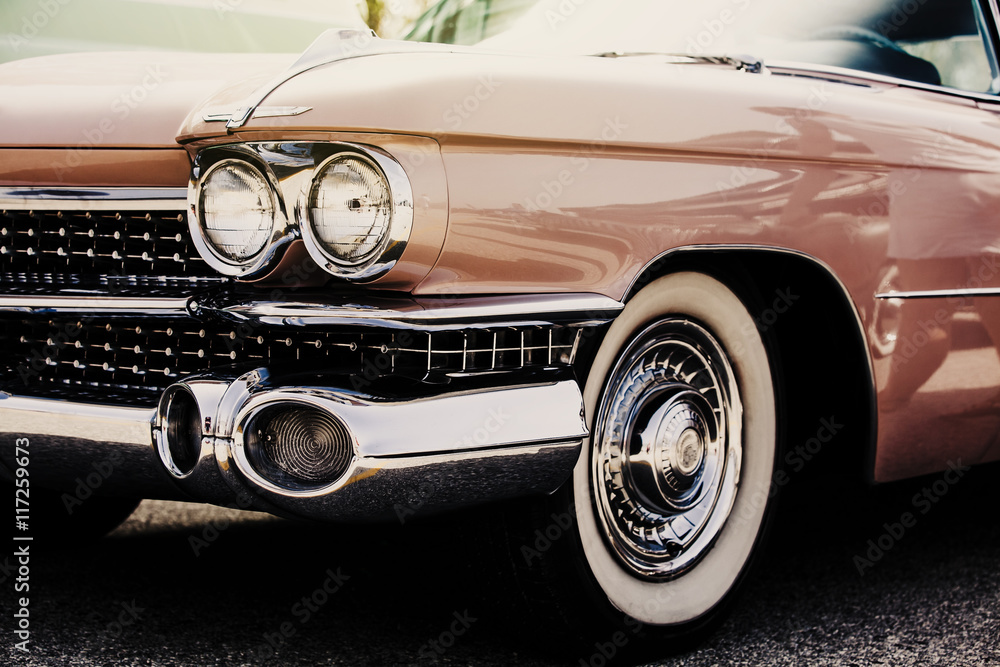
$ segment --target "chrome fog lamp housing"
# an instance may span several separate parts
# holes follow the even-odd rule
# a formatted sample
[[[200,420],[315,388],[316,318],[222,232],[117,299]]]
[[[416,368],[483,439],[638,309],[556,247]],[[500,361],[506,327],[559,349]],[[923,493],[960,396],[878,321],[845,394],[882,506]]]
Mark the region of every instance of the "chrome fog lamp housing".
[[[410,234],[413,216],[412,189],[402,167],[386,154],[367,148],[364,153],[352,151],[339,152],[327,158],[316,168],[310,185],[300,201],[299,214],[302,237],[313,259],[328,272],[339,277],[357,281],[374,280],[392,268],[402,253]]]
[[[281,400],[247,408],[237,418],[238,425],[233,452],[237,467],[251,479],[265,487],[278,492],[306,492],[331,485],[342,479],[356,459],[357,447],[355,438],[345,423],[335,415],[319,406],[301,402]]]
[[[164,393],[159,404],[154,425],[154,435],[156,443],[156,452],[164,466],[173,477],[180,479],[187,477],[194,469],[201,455],[203,434],[200,408],[194,396],[188,391],[175,385]]]
[[[281,218],[277,196],[266,175],[252,163],[239,159],[225,159],[211,165],[192,187],[189,195],[191,208],[189,223],[193,240],[202,258],[211,266],[224,275],[245,277],[258,272],[269,263]]]

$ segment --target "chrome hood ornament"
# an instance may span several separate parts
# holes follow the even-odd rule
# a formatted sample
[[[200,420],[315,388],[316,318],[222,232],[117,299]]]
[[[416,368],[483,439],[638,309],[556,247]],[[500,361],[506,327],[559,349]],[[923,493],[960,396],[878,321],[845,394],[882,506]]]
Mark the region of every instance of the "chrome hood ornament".
[[[260,106],[253,112],[253,116],[257,118],[278,117],[287,117],[296,116],[306,112],[312,109],[312,107],[296,106]],[[204,122],[228,122],[234,117],[242,115],[246,112],[247,107],[241,106],[234,111],[230,110],[218,111],[211,111],[204,114],[202,118]]]

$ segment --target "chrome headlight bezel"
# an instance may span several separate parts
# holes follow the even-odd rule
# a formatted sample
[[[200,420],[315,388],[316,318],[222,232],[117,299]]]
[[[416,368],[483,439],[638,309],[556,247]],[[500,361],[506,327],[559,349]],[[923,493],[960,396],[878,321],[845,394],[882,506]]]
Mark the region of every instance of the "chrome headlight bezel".
[[[259,278],[269,272],[283,253],[286,245],[296,237],[296,231],[289,225],[280,191],[275,185],[274,179],[265,165],[254,159],[247,159],[239,152],[227,152],[221,158],[202,166],[197,166],[189,186],[188,203],[188,222],[192,240],[199,254],[207,264],[223,275],[244,280]],[[267,240],[261,249],[243,261],[236,261],[221,253],[209,237],[203,218],[203,198],[206,183],[215,171],[234,164],[254,171],[265,184],[272,208],[271,228]]]
[[[409,180],[399,163],[387,154],[373,147],[343,144],[343,149],[330,155],[316,165],[309,183],[300,194],[297,209],[297,219],[303,240],[312,259],[330,274],[347,280],[361,282],[374,280],[388,272],[398,261],[409,239],[413,221],[413,195]],[[356,159],[368,165],[381,175],[388,189],[390,205],[389,220],[386,230],[374,248],[358,261],[348,261],[338,257],[327,249],[315,231],[310,210],[314,191],[319,185],[328,168],[334,163],[347,159]]]
[[[307,141],[303,142],[250,142],[205,148],[196,157],[188,192],[188,211],[189,227],[194,244],[200,255],[210,266],[224,275],[243,281],[252,281],[266,277],[278,264],[291,242],[301,239],[311,259],[326,273],[349,282],[371,282],[385,275],[397,264],[410,238],[414,216],[413,193],[409,178],[401,165],[388,153],[373,146],[337,141]],[[381,174],[388,187],[391,212],[386,232],[374,250],[357,262],[345,262],[326,250],[313,231],[308,208],[313,187],[330,162],[346,154],[364,161]],[[275,209],[274,221],[270,240],[262,252],[242,263],[233,262],[216,251],[209,239],[202,223],[201,202],[203,187],[212,170],[229,161],[237,161],[258,171],[268,183]]]

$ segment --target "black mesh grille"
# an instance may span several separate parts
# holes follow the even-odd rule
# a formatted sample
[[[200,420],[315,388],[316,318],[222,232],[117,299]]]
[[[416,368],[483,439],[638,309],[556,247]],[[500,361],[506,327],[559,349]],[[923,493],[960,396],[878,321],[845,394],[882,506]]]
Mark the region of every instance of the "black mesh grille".
[[[19,211],[5,210],[0,213],[0,282],[5,288],[15,286],[40,286],[120,289],[139,288],[186,288],[203,283],[216,283],[220,278],[202,261],[191,241],[183,212],[108,211]]]
[[[465,374],[572,363],[579,330],[561,327],[534,327],[434,332],[362,331],[321,331],[199,321],[192,318],[162,319],[0,319],[0,381],[15,393],[124,404],[153,405],[165,388],[187,375],[251,365],[291,371],[298,369],[321,373],[354,374],[369,381],[390,374],[422,378],[428,375]]]

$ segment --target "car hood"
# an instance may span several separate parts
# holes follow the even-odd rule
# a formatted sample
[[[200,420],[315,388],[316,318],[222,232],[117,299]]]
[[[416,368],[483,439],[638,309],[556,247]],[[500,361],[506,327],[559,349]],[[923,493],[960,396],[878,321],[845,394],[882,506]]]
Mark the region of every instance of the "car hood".
[[[213,142],[325,132],[407,134],[433,137],[441,141],[540,140],[600,146],[610,142],[668,146],[698,143],[701,150],[711,150],[713,136],[731,150],[734,133],[745,137],[748,124],[773,135],[776,122],[772,112],[761,108],[735,118],[730,109],[734,100],[769,100],[792,110],[802,107],[808,88],[721,67],[704,68],[666,63],[663,58],[614,59],[573,56],[535,56],[470,47],[382,40],[365,31],[333,30],[323,34],[301,55],[194,54],[190,53],[91,53],[44,57],[0,64],[0,147],[161,148],[199,140]]]
[[[185,119],[193,108],[221,90],[229,90],[234,95],[244,95],[285,68],[298,57],[293,54],[258,55],[136,52],[132,53],[91,53],[51,56],[15,61],[0,66],[0,147],[177,147],[176,138]]]
[[[565,145],[585,156],[607,150],[609,145],[670,149],[688,152],[785,158],[825,157],[812,135],[840,133],[854,138],[841,157],[857,162],[885,161],[902,164],[913,157],[883,142],[887,114],[900,124],[920,126],[950,101],[896,92],[894,83],[874,81],[869,85],[838,85],[830,76],[766,76],[740,71],[731,66],[682,64],[674,57],[602,58],[575,56],[535,56],[477,48],[381,40],[363,31],[327,31],[302,56],[139,53],[56,56],[12,62],[0,67],[0,147],[153,148],[183,144],[321,137],[329,133],[418,135],[458,147],[505,143],[513,149],[542,142]]]
[[[628,62],[617,59],[576,56],[542,56],[469,47],[384,40],[355,31],[327,31],[293,65],[243,98],[230,91],[221,91],[192,112],[177,138],[180,142],[262,133],[267,137],[296,132],[330,131],[421,135],[435,137],[474,136],[585,142],[608,140],[608,124],[613,129],[624,108],[642,122],[630,131],[638,135],[649,125],[662,127],[655,134],[670,134],[663,126],[661,113],[676,104],[678,93],[698,92],[704,105],[716,104],[723,109],[735,88],[752,88],[759,84],[729,67],[715,67],[711,73],[676,64],[676,56]],[[604,120],[594,125],[599,114]]]
[[[383,40],[358,31],[328,31],[288,68],[245,95],[233,88],[216,94],[192,111],[177,138],[181,143],[253,140],[271,141],[295,135],[307,137],[323,133],[415,135],[435,138],[443,145],[540,142],[573,144],[587,151],[602,151],[610,144],[673,148],[702,152],[755,153],[764,147],[771,152],[792,128],[787,123],[816,97],[816,81],[800,77],[775,77],[749,73],[725,59],[697,66],[682,56],[618,58],[565,55],[543,56],[482,48]],[[844,85],[835,97],[846,102],[859,96]],[[790,156],[797,147],[788,145]]]

